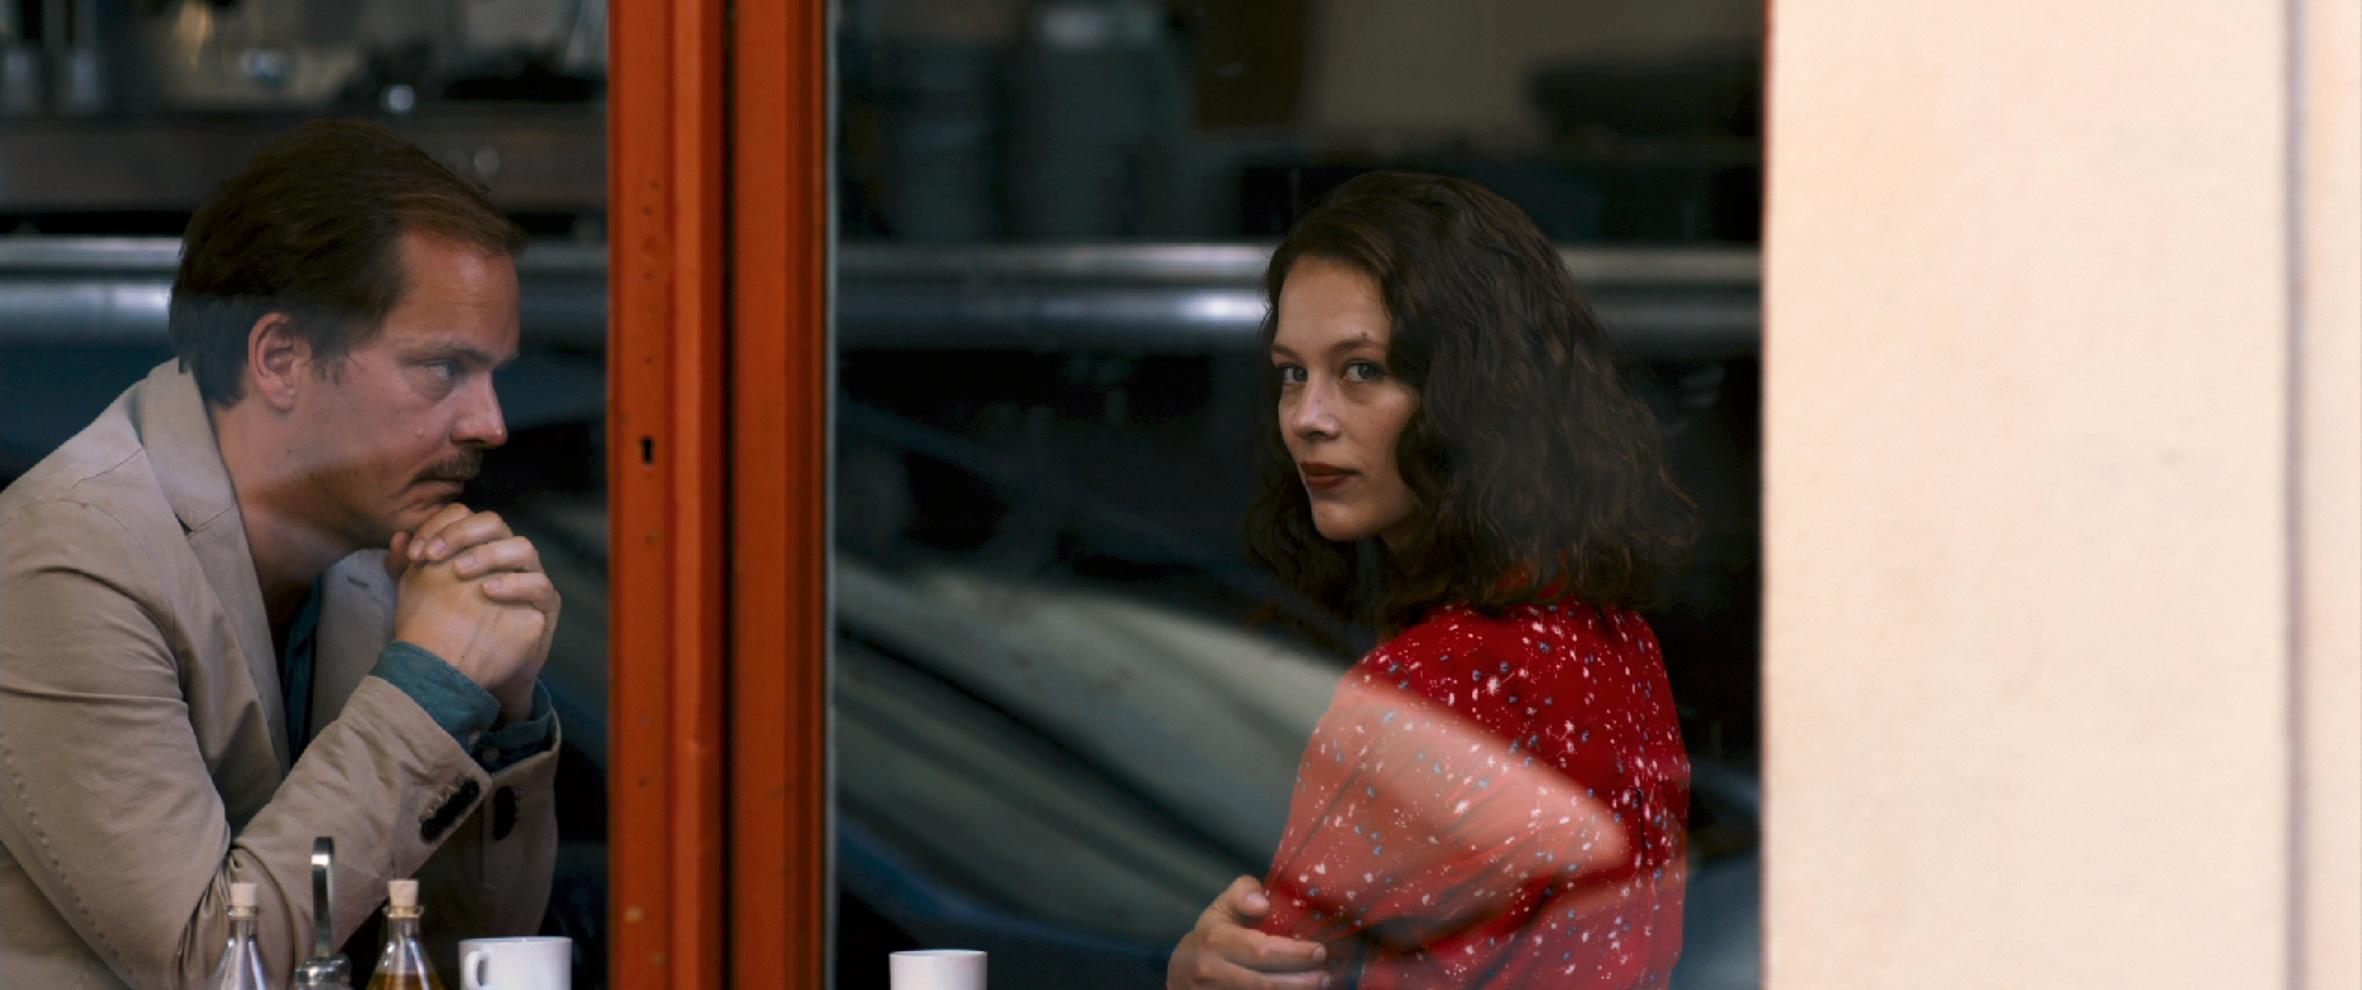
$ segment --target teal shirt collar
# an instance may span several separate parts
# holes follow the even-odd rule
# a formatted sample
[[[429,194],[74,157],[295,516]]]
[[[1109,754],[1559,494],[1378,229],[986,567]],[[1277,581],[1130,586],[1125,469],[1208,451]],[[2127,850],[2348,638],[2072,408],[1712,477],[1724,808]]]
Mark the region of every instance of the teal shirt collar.
[[[320,603],[324,594],[324,584],[316,580],[293,620],[279,666],[291,763],[299,758],[314,733],[311,718],[317,630]]]

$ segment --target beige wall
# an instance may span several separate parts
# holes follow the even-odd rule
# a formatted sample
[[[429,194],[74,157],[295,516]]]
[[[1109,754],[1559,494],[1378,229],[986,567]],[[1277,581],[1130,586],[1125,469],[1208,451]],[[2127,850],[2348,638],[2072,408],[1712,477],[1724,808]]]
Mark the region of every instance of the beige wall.
[[[2301,945],[2306,988],[2362,988],[2362,817],[2362,660],[2362,508],[2362,388],[2355,383],[2362,367],[2362,214],[2362,56],[2362,0],[2304,0],[2298,71],[2302,78],[2300,154],[2302,372],[2300,383],[2301,684],[2304,787],[2300,810],[2304,926]]]
[[[1776,0],[1771,11],[1766,413],[1768,970],[1773,988],[2270,987],[2354,987],[2362,941],[2357,694],[2362,438],[2354,93],[2357,1],[1943,0]]]

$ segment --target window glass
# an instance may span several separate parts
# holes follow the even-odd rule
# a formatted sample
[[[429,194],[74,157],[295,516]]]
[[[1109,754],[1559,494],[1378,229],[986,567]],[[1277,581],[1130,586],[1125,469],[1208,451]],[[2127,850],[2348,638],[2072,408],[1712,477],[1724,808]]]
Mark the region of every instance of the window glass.
[[[839,985],[881,986],[888,952],[921,946],[987,949],[994,979],[1043,986],[1162,986],[1167,953],[1232,877],[1269,870],[1310,737],[1349,666],[1382,639],[1371,626],[1332,619],[1248,559],[1241,534],[1258,482],[1252,450],[1270,361],[1258,342],[1264,263],[1290,224],[1348,178],[1379,168],[1441,173],[1474,181],[1517,204],[1553,241],[1606,326],[1665,437],[1672,472],[1698,508],[1699,539],[1644,613],[1661,639],[1692,773],[1684,959],[1676,987],[1758,986],[1757,602],[1761,4],[1728,0],[1570,5],[1549,0],[1413,3],[1002,0],[955,5],[853,0],[838,12],[834,658]]]
[[[606,37],[604,0],[409,0],[364,3],[0,1],[0,280],[0,486],[17,479],[171,354],[165,315],[183,231],[196,207],[270,140],[311,118],[379,121],[488,192],[493,204],[524,228],[531,241],[519,258],[521,353],[495,380],[511,438],[488,456],[465,497],[474,508],[496,510],[536,545],[566,604],[543,679],[564,729],[557,790],[561,851],[545,932],[574,937],[578,986],[605,986],[607,601],[604,440]]]

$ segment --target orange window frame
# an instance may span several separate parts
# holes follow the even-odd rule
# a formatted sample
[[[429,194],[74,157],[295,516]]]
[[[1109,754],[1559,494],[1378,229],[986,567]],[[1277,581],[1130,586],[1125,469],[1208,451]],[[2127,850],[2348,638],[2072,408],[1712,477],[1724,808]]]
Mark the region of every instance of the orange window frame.
[[[615,987],[636,989],[822,985],[826,974],[829,840],[826,737],[828,353],[827,14],[819,0],[777,0],[733,6],[725,0],[617,0],[610,10],[610,185],[611,809],[611,968]]]

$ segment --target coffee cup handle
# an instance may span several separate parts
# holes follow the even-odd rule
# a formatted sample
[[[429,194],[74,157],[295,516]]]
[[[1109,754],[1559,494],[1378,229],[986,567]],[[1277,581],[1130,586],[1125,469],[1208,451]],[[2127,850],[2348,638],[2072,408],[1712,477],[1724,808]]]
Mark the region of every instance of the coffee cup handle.
[[[467,951],[461,968],[462,990],[490,990],[479,973],[489,958],[487,953],[479,949]]]

